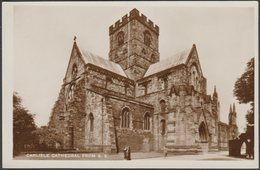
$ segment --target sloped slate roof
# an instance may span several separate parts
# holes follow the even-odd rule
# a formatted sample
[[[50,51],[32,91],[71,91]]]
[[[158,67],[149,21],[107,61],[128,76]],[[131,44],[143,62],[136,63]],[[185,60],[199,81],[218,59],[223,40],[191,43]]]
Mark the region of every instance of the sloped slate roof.
[[[187,60],[189,56],[191,49],[189,49],[184,51],[183,51],[176,54],[171,57],[170,57],[159,62],[155,63],[151,65],[150,66],[144,76],[145,77],[152,75],[159,72],[176,66],[182,64],[184,64]]]
[[[81,54],[82,54],[83,59],[86,65],[87,64],[89,63],[102,68],[104,69],[120,75],[124,77],[128,77],[127,76],[119,64],[113,62],[105,59],[99,56],[93,54],[88,51],[80,49]]]

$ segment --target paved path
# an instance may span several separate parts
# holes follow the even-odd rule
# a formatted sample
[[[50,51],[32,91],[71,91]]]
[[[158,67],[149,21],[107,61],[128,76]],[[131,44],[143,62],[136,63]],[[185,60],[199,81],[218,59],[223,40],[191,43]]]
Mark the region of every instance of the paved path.
[[[237,158],[228,156],[228,152],[226,151],[221,151],[219,152],[215,152],[203,153],[195,155],[169,155],[165,158],[166,157],[149,158],[149,160],[181,160],[247,160],[242,158]]]
[[[115,154],[107,155],[109,154],[97,153],[94,154],[88,153],[39,153],[36,153],[32,154],[22,154],[14,158],[17,160],[123,160],[124,156],[123,157],[123,153]],[[171,153],[169,153],[167,157],[164,157],[163,153],[152,152],[146,153],[132,153],[131,155],[131,159],[134,160],[142,159],[149,160],[245,160],[247,159],[239,158],[229,157],[227,151],[222,151],[220,152],[215,152],[203,153],[192,155],[175,155]]]

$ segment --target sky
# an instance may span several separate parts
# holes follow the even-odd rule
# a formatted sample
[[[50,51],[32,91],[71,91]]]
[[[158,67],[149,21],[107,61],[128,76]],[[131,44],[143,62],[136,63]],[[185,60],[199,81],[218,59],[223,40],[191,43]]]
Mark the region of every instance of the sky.
[[[250,105],[240,104],[233,95],[234,83],[244,71],[247,63],[252,57],[256,57],[256,30],[254,8],[250,7],[213,7],[195,7],[179,5],[165,5],[161,3],[154,4],[150,3],[111,3],[107,5],[102,4],[94,5],[68,5],[64,6],[58,5],[16,5],[14,8],[13,36],[14,40],[14,91],[18,92],[23,100],[23,105],[35,115],[35,121],[38,126],[47,125],[51,111],[57,98],[62,85],[69,59],[73,43],[73,37],[77,35],[77,42],[80,47],[100,56],[108,59],[109,44],[108,28],[135,7],[160,27],[159,46],[160,56],[161,60],[171,56],[180,51],[191,48],[192,44],[196,44],[203,74],[207,79],[207,93],[212,94],[214,89],[214,85],[216,85],[220,103],[220,120],[227,123],[230,104],[236,103],[237,120],[240,133],[246,125],[245,115]]]

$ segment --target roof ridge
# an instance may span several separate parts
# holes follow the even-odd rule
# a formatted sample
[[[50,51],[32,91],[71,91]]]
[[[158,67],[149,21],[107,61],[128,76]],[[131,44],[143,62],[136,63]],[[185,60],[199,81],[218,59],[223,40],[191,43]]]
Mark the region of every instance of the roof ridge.
[[[188,49],[179,51],[168,57],[162,60],[162,61],[166,60],[170,58],[172,58],[178,55],[178,54],[185,53],[192,50],[191,49],[191,48]]]

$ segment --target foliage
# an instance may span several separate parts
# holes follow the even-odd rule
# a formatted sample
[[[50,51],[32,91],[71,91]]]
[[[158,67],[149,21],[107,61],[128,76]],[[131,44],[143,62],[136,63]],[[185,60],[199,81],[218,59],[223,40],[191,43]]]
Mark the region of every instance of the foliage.
[[[251,107],[250,111],[246,114],[246,119],[249,124],[254,124],[254,58],[251,58],[249,62],[247,63],[247,67],[245,71],[237,81],[236,81],[234,90],[234,94],[237,98],[240,104],[241,103],[245,103],[243,104],[250,103]]]
[[[13,95],[13,147],[14,155],[19,153],[20,152],[25,150],[30,149],[34,146],[36,137],[34,133],[33,133],[36,128],[36,126],[34,120],[34,115],[31,114],[26,108],[22,106],[22,100],[20,96],[15,92]]]
[[[43,126],[41,127],[36,129],[35,134],[37,135],[38,143],[38,149],[43,150],[47,150],[55,148],[54,144],[55,145],[57,143],[61,143],[61,141],[62,137],[60,133],[59,135],[54,129],[48,128],[47,126]]]
[[[247,67],[245,71],[241,76],[235,83],[234,94],[239,102],[240,103],[245,103],[243,104],[250,103],[252,107],[251,110],[252,111],[253,111],[254,105],[254,58],[251,58],[249,62],[247,63]]]
[[[248,124],[254,124],[254,113],[252,111],[248,111],[246,115],[246,119]]]

